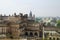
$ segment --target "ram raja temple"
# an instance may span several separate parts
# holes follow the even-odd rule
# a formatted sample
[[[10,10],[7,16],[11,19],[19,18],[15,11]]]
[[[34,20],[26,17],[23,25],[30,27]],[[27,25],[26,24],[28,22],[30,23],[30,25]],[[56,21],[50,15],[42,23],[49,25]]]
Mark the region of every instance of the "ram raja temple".
[[[36,18],[34,14],[33,16],[31,10],[28,16],[28,14],[19,13],[19,14],[18,16],[15,12],[14,15],[8,15],[10,16],[3,15],[5,16],[1,15],[0,16],[0,39],[6,39],[4,38],[13,39],[21,39],[24,40],[22,39],[29,40],[45,40],[43,39],[50,40],[60,40],[60,30],[59,32],[60,29],[56,27],[46,26],[45,26],[43,22],[36,22],[35,19]]]

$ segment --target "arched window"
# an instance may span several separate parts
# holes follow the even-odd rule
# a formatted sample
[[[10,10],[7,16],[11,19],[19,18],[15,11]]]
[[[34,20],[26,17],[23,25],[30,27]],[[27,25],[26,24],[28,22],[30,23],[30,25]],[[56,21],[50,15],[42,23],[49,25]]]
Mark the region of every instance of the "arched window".
[[[55,38],[52,39],[55,40]]]
[[[34,33],[30,32],[30,36],[33,36],[33,34]]]
[[[52,40],[51,36],[49,39],[50,40]]]
[[[25,32],[25,36],[28,36],[28,32]]]
[[[59,38],[56,39],[59,40]]]
[[[36,32],[33,34],[36,36],[38,36],[38,33]]]
[[[11,39],[13,39],[13,36],[10,36]]]
[[[40,37],[42,37],[43,34],[42,31],[40,31],[39,36]]]

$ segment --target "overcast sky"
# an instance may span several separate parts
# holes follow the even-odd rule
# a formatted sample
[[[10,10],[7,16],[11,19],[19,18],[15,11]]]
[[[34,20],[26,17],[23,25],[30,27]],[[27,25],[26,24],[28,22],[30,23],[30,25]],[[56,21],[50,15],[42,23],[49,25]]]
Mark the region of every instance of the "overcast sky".
[[[60,0],[0,0],[0,14],[8,14],[6,15],[11,14],[13,14],[15,11],[18,15],[20,12],[26,14],[27,13],[28,15],[31,9],[32,13],[39,17],[40,16],[60,16]]]

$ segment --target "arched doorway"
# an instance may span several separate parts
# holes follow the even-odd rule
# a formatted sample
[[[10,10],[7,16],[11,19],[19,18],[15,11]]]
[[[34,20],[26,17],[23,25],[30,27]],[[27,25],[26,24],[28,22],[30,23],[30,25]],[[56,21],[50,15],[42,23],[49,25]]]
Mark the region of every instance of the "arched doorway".
[[[38,36],[38,33],[36,32],[35,31],[34,36]]]
[[[55,40],[55,38],[52,39]]]
[[[59,38],[56,39],[59,40]]]
[[[39,36],[40,37],[42,37],[43,34],[42,31],[40,31]]]
[[[25,36],[28,36],[28,32],[25,32]]]
[[[50,40],[52,40],[51,36],[49,39]]]
[[[33,33],[31,31],[30,34],[31,38],[33,35]]]

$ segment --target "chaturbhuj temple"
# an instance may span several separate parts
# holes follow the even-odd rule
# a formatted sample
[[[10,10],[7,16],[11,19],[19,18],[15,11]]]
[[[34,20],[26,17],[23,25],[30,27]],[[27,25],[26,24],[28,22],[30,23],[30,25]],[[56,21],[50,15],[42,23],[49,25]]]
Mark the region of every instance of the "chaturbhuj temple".
[[[43,23],[36,23],[35,20],[35,16],[34,14],[33,16],[31,11],[28,17],[28,14],[24,14],[20,13],[17,15],[15,12],[14,15],[10,16],[12,15],[6,16],[5,14],[4,16],[0,15],[0,38],[7,38],[16,39],[20,39],[20,38],[24,39],[24,38],[28,40],[42,40],[42,37],[44,39],[45,38],[47,40],[47,39],[52,40],[60,40],[60,30],[59,32],[60,29],[55,27],[45,27]]]

